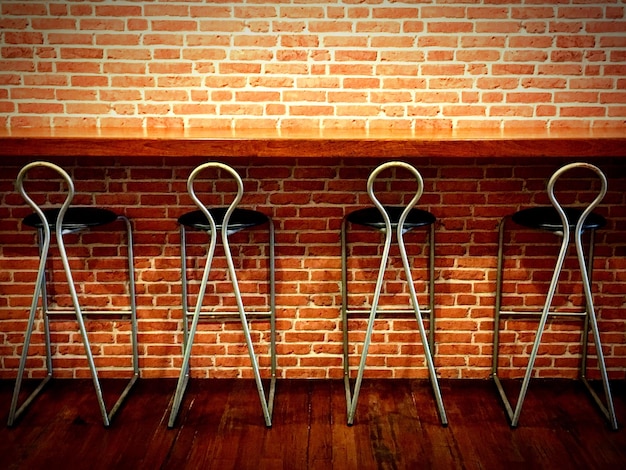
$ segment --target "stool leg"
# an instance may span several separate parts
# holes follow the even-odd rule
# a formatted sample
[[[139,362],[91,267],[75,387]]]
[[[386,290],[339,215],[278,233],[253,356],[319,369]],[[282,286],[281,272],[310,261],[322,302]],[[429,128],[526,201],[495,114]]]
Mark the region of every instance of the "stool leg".
[[[235,297],[246,342],[257,388],[265,421],[267,428],[272,426],[271,418],[270,407],[266,398],[258,364],[258,360],[255,354],[254,347],[251,337],[250,331],[237,278],[233,260],[228,241],[228,230],[224,229],[222,232],[222,241]]]
[[[347,420],[349,425],[353,424],[356,412],[357,404],[366,363],[368,351],[371,340],[375,319],[377,312],[379,299],[381,291],[388,259],[392,238],[392,230],[387,230],[385,234],[385,242],[375,289],[370,312],[364,341],[356,379],[354,389],[349,405]]]
[[[505,226],[509,216],[502,218],[499,224],[498,249],[496,276],[495,310],[494,319],[493,345],[492,360],[492,370],[491,375],[495,383],[500,396],[510,419],[514,413],[511,404],[507,397],[498,375],[499,355],[499,340],[500,324],[502,305],[503,266],[503,250]]]
[[[532,374],[534,365],[545,327],[550,311],[550,309],[564,261],[567,254],[567,250],[569,243],[569,231],[567,228],[562,235],[562,241],[560,251],[548,291],[544,306],[537,329],[534,342],[526,369],[517,403],[511,421],[511,426],[516,427],[518,423],[525,397]]]
[[[347,285],[347,244],[346,240],[347,220],[343,217],[341,229],[341,305],[341,312],[343,332],[343,364],[344,384],[347,407],[347,413],[349,414],[351,407],[351,392],[350,377],[349,354],[349,340],[348,317],[347,312],[348,308]]]
[[[563,237],[559,254],[544,306],[536,333],[535,338],[523,380],[521,389],[511,421],[511,426],[516,427],[518,423],[525,397],[534,367],[534,365],[547,320],[550,313],[550,309],[564,261],[567,254],[567,250],[569,243],[569,230],[564,230]]]
[[[594,307],[591,289],[591,277],[593,258],[593,253],[592,249],[594,240],[594,231],[591,232],[591,242],[589,264],[585,263],[581,229],[577,230],[575,241],[577,253],[585,295],[586,303],[585,327],[583,330],[584,341],[583,364],[581,367],[583,373],[581,377],[583,382],[602,412],[610,423],[613,430],[618,430],[618,425],[614,408],[601,340]],[[586,339],[588,332],[587,325],[590,325],[596,348],[596,354],[604,391],[606,405],[604,405],[587,380],[585,364],[587,353],[587,343]]]
[[[57,227],[57,241],[76,315],[93,383],[105,427],[109,427],[113,417],[119,409],[139,376],[138,357],[137,334],[136,299],[132,227],[129,220],[124,216],[119,216],[118,219],[124,222],[127,234],[128,252],[130,308],[132,361],[133,375],[129,382],[110,411],[108,411],[103,397],[102,390],[94,360],[83,316],[65,247],[61,229]]]
[[[43,279],[41,285],[41,297],[45,340],[46,356],[46,367],[48,376],[52,377],[53,373],[51,340],[50,335],[50,320],[48,314],[49,311],[48,304],[47,281],[45,269],[44,267]],[[43,230],[38,228],[40,244],[39,242],[40,257],[43,249],[41,240],[43,240]]]
[[[585,314],[582,338],[582,354],[580,368],[580,378],[586,381],[588,349],[588,336],[590,332],[590,327],[589,312],[586,293],[585,290]],[[590,230],[590,241],[588,257],[589,261],[586,267],[587,276],[591,284],[594,256],[593,245],[594,247],[595,230]]]
[[[129,280],[129,289],[131,316],[132,337],[131,337],[133,353],[133,358],[132,360],[134,376],[139,377],[138,342],[137,306],[136,301],[136,280],[134,258],[134,242],[131,223],[128,218],[122,217],[126,225],[128,250],[127,254],[128,258]]]
[[[270,362],[271,360],[270,372],[271,376],[268,403],[268,411],[270,418],[273,413],[273,409],[275,393],[277,368],[276,339],[276,306],[275,283],[275,232],[273,220],[269,218],[269,232],[268,259],[269,265],[268,276],[270,292]]]
[[[184,225],[180,223],[180,237],[181,271],[181,299],[183,311],[183,336],[182,349],[184,355],[185,346],[188,341],[189,328],[188,319],[189,307],[188,290],[187,269],[186,264],[187,260],[186,249],[186,230]]]
[[[94,387],[96,394],[102,417],[104,426],[108,427],[110,422],[104,401],[100,384],[87,333],[81,308],[79,302],[78,297],[64,243],[62,229],[59,225],[56,226],[57,242],[68,285],[74,308],[75,314],[85,351],[85,354],[91,374]]]
[[[43,230],[39,230],[38,234],[40,259],[36,282],[31,304],[25,337],[16,380],[7,423],[10,428],[15,422],[32,402],[52,377],[52,371],[50,337],[45,284],[46,282],[45,270],[49,251],[50,239],[50,230],[46,225],[45,236]],[[42,309],[44,325],[47,375],[39,384],[34,391],[30,394],[18,409],[18,404],[21,387],[37,310],[39,298],[42,298]]]
[[[429,236],[429,340],[428,344],[430,349],[431,355],[435,355],[435,343],[434,339],[435,331],[435,265],[434,261],[435,257],[435,225],[434,223],[430,225]]]
[[[205,266],[194,311],[190,330],[187,335],[187,304],[186,281],[186,259],[182,258],[182,262],[183,278],[182,276],[184,294],[183,301],[183,329],[186,340],[183,341],[183,359],[175,393],[172,402],[172,406],[168,423],[168,427],[172,428],[175,423],[189,379],[189,364],[194,340],[205,294],[217,241],[216,231],[210,232],[210,243]],[[181,224],[181,253],[186,253],[185,246],[186,241],[185,236],[185,232]]]
[[[130,316],[131,332],[132,365],[133,375],[123,391],[120,395],[108,414],[109,421],[116,414],[139,377],[138,342],[137,310],[136,305],[136,292],[134,260],[134,245],[132,231],[132,226],[129,219],[124,216],[118,216],[118,220],[122,221],[125,225],[127,237],[127,255],[128,261],[129,283]]]
[[[499,327],[502,299],[503,269],[503,243],[505,227],[507,216],[499,222],[498,241],[498,248],[496,274],[495,300],[494,328],[492,362],[492,377],[497,378],[498,362],[499,340]]]
[[[423,322],[424,321],[419,306],[415,289],[414,282],[404,242],[403,235],[399,228],[397,236],[398,243],[407,281],[415,315],[417,321],[425,358],[434,394],[440,417],[441,422],[444,426],[448,424],[447,418],[444,407],[440,389],[434,365],[433,358],[429,341]],[[431,319],[430,323],[432,328],[433,322],[433,317],[431,312]]]

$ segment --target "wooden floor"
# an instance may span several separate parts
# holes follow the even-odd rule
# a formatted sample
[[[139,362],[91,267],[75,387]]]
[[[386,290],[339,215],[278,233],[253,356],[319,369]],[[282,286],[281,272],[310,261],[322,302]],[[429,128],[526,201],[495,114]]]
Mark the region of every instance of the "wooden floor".
[[[175,429],[167,429],[168,407],[175,385],[174,380],[140,380],[108,430],[102,426],[90,381],[54,380],[13,429],[0,425],[0,469],[37,469],[181,469],[185,468],[218,469],[411,469],[430,468],[453,469],[609,469],[626,468],[626,384],[618,381],[613,387],[618,418],[624,428],[613,432],[593,405],[581,384],[573,381],[532,382],[518,429],[513,430],[509,427],[492,382],[486,381],[442,381],[442,392],[450,423],[446,429],[440,425],[428,382],[403,380],[364,380],[355,425],[347,427],[343,382],[315,380],[307,381],[287,380],[278,382],[273,427],[269,429],[264,426],[254,382],[245,380],[191,380]],[[0,418],[6,421],[13,383],[0,381]],[[103,383],[107,395],[121,386],[114,381]]]

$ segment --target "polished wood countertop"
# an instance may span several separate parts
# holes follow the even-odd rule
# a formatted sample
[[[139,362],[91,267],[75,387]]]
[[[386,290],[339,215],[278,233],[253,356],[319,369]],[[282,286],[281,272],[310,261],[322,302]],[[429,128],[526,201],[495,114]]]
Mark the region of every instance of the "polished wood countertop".
[[[336,130],[287,131],[275,129],[252,129],[239,131],[195,129],[51,129],[19,128],[15,129],[0,129],[0,157],[25,157],[29,158],[52,157],[209,157],[262,157],[312,158],[329,157],[356,158],[380,157],[389,158],[433,157],[467,158],[486,157],[578,157],[583,158],[606,157],[626,157],[626,129],[600,130],[575,129],[554,131],[532,129],[503,131],[467,130],[459,131],[402,131],[390,130],[380,131]]]

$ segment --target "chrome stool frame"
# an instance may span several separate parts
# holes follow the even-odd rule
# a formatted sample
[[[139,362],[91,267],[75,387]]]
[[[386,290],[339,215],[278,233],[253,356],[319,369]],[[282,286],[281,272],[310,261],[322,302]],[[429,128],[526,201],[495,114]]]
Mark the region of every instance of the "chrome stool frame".
[[[275,247],[274,226],[271,217],[256,211],[236,208],[243,196],[243,181],[234,169],[224,164],[216,162],[209,162],[195,168],[188,178],[187,187],[189,194],[199,210],[185,214],[180,217],[182,298],[183,312],[183,360],[168,424],[170,428],[174,426],[190,376],[190,362],[192,349],[198,324],[201,317],[216,319],[240,319],[242,326],[266,426],[271,428],[276,381],[275,280]],[[267,223],[269,232],[268,274],[269,292],[269,311],[246,311],[244,306],[230,249],[229,236],[242,230]],[[202,305],[205,295],[217,242],[217,233],[220,233],[237,307],[237,311],[219,310],[206,311]],[[198,197],[194,188],[195,179],[203,172],[210,168],[219,169],[229,174],[237,183],[237,192],[233,200],[227,208],[207,208]],[[187,272],[186,227],[206,231],[210,238],[206,261],[196,303],[193,309],[189,309]],[[267,397],[262,381],[258,362],[248,324],[249,317],[270,318],[270,371],[271,375]]]
[[[518,423],[546,323],[549,317],[558,316],[584,317],[582,337],[582,354],[580,370],[580,378],[596,403],[614,430],[618,427],[613,404],[593,301],[591,286],[595,230],[605,225],[604,218],[592,212],[604,198],[607,190],[607,181],[605,175],[596,166],[585,163],[572,163],[562,167],[553,174],[548,183],[547,190],[552,207],[537,207],[520,211],[501,220],[499,230],[493,351],[492,376],[509,418],[512,427],[517,427]],[[504,233],[506,222],[510,219],[521,225],[554,233],[562,238],[560,249],[548,291],[544,306],[541,312],[502,310],[503,258]],[[521,317],[534,315],[540,317],[534,342],[531,351],[518,398],[514,409],[508,398],[498,376],[500,320],[502,316]],[[597,176],[601,184],[598,194],[592,202],[583,210],[572,208],[564,208],[559,202],[555,194],[555,184],[562,175],[571,170],[580,168],[589,170]],[[558,284],[561,271],[572,239],[575,245],[585,299],[585,310],[581,312],[560,311],[551,306]],[[586,365],[589,327],[591,329],[597,352],[597,358],[603,386],[606,406],[590,385],[586,377]],[[588,261],[585,261],[585,253],[582,237],[584,231],[590,231]]]
[[[392,161],[380,165],[370,175],[367,181],[367,192],[375,207],[351,212],[343,218],[341,230],[342,272],[341,278],[344,382],[347,406],[347,424],[352,425],[354,420],[375,320],[378,313],[389,314],[413,313],[416,318],[430,379],[442,425],[447,425],[447,419],[433,362],[435,321],[434,310],[434,226],[436,219],[431,213],[414,208],[423,193],[423,180],[419,172],[412,166],[403,162]],[[348,223],[366,226],[385,233],[385,241],[377,277],[376,285],[370,310],[350,309],[348,305],[347,232]],[[427,309],[421,309],[418,302],[410,265],[404,241],[404,234],[418,227],[428,227],[429,251],[429,305]],[[399,249],[408,286],[412,309],[379,309],[379,300],[382,289],[394,232]],[[407,170],[415,178],[417,185],[416,193],[406,207],[384,206],[375,195],[374,184],[380,173],[393,168]],[[352,314],[368,314],[367,327],[355,383],[353,390],[350,382],[348,318]],[[429,335],[425,329],[423,316],[429,317]]]
[[[74,315],[77,321],[103,421],[105,427],[109,426],[113,417],[119,409],[139,376],[134,260],[132,230],[131,222],[124,216],[119,216],[105,209],[69,206],[75,194],[73,182],[67,172],[56,165],[48,162],[33,162],[23,167],[19,173],[16,184],[18,191],[35,212],[23,220],[25,224],[37,228],[40,258],[38,273],[28,320],[26,333],[8,419],[8,426],[13,425],[53,376],[53,370],[49,323],[51,315]],[[130,310],[83,310],[80,305],[65,246],[64,235],[81,232],[89,228],[107,224],[118,220],[124,222],[127,231]],[[87,315],[112,315],[110,314],[129,316],[131,328],[132,368],[133,375],[111,410],[107,412],[83,317]],[[39,297],[42,302],[47,375],[18,408],[19,397],[38,305]],[[57,172],[67,187],[67,195],[60,209],[42,209],[28,195],[24,187],[24,181],[29,171],[35,168],[47,168]],[[74,310],[65,310],[61,308],[49,309],[46,282],[46,267],[49,256],[52,230],[54,231],[68,285]]]

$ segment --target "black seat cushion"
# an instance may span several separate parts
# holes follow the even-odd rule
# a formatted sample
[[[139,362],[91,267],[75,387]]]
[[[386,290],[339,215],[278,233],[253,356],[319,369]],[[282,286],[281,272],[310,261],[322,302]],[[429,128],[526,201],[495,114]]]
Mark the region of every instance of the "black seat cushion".
[[[63,230],[68,231],[77,231],[92,227],[108,224],[116,220],[118,215],[111,210],[93,207],[69,207],[65,214],[62,225]],[[54,209],[47,209],[43,211],[51,230],[55,230],[58,215],[60,210],[58,207]],[[28,226],[38,228],[42,228],[42,221],[36,213],[32,213],[23,219],[23,223]]]
[[[552,206],[542,206],[521,210],[512,215],[512,220],[518,224],[526,227],[551,231],[561,231],[563,227],[561,219],[556,209]],[[601,228],[606,225],[606,219],[602,216],[592,212],[587,218],[583,225],[583,230],[593,230]],[[576,208],[564,208],[571,229],[574,229],[583,212],[584,211]]]
[[[264,214],[258,211],[253,210],[236,208],[233,212],[230,218],[228,228],[232,232],[236,232],[251,227],[261,225],[268,222],[269,218]],[[199,230],[210,231],[211,227],[207,219],[201,209],[183,214],[178,218],[178,222],[183,225]],[[209,211],[214,220],[218,231],[222,229],[224,217],[228,208],[224,207],[218,208],[210,208]]]
[[[361,209],[352,212],[347,215],[347,220],[351,223],[370,227],[379,230],[385,229],[385,223],[382,215],[376,207],[371,207],[367,208]],[[411,209],[405,221],[404,227],[407,229],[431,225],[436,221],[436,217],[430,212],[413,208],[415,209]],[[392,228],[397,228],[398,222],[405,207],[395,206],[384,206],[390,218]]]

